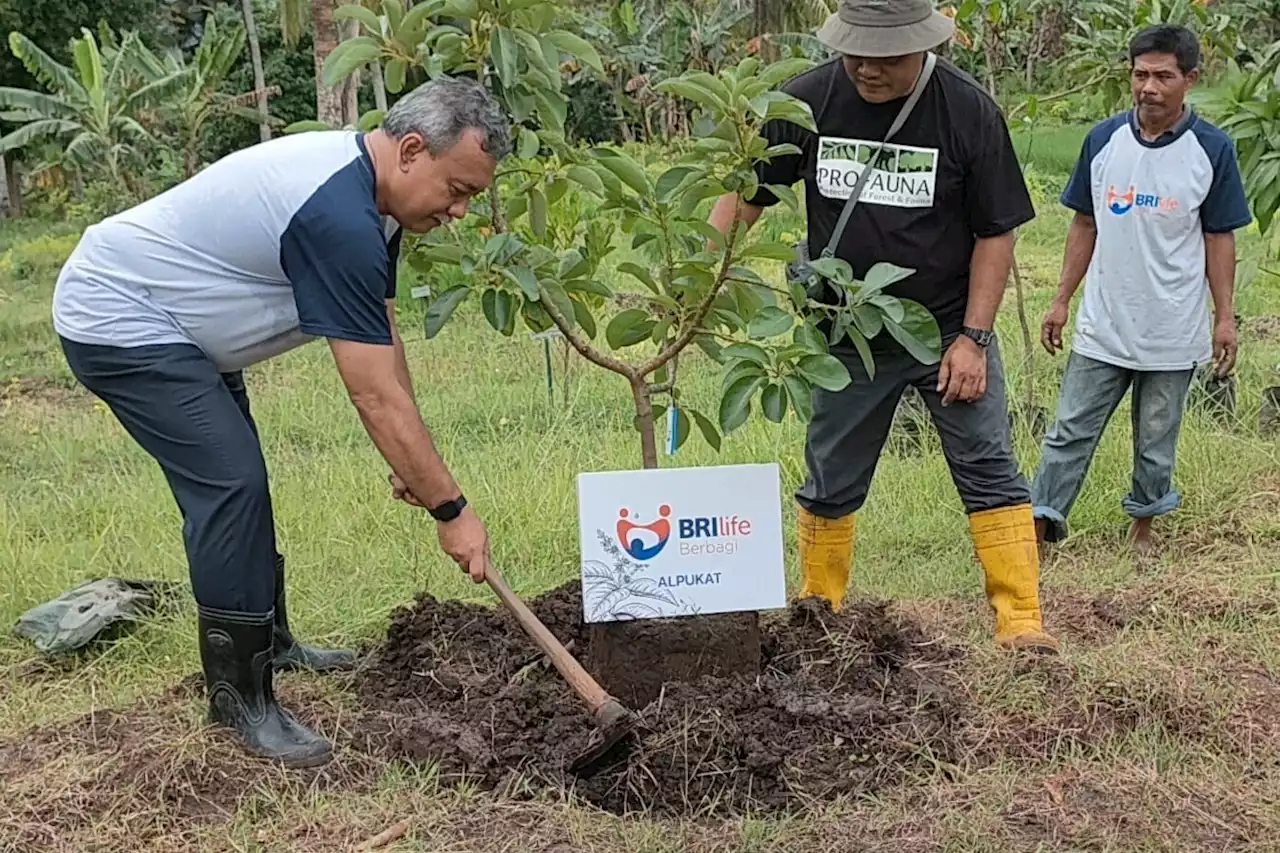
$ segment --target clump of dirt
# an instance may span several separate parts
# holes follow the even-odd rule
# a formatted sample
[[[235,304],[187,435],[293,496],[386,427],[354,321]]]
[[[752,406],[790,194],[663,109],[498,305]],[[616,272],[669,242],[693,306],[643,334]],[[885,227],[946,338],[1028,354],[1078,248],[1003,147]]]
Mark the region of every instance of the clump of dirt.
[[[687,683],[668,683],[658,698],[639,711],[645,724],[632,751],[593,777],[575,778],[566,769],[588,742],[593,724],[574,695],[506,612],[434,599],[424,593],[413,606],[395,611],[385,642],[356,683],[365,714],[357,746],[388,757],[437,762],[443,774],[490,788],[514,789],[517,777],[559,789],[565,787],[600,807],[619,813],[638,808],[673,814],[776,809],[880,788],[958,757],[967,695],[955,676],[962,652],[926,634],[886,602],[852,602],[837,614],[821,602],[804,601],[761,619],[761,674],[705,677]],[[579,586],[572,582],[528,603],[556,637],[580,654],[586,643]]]

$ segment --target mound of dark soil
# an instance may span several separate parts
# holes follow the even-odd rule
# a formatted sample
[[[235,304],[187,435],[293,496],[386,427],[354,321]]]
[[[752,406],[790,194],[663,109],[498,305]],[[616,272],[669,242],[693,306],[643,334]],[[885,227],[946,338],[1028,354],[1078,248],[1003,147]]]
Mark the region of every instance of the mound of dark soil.
[[[705,811],[775,810],[881,788],[924,768],[950,761],[959,750],[965,701],[951,682],[961,652],[936,640],[883,602],[851,602],[838,614],[810,600],[762,618],[762,668],[760,676],[710,676],[691,683],[667,684],[661,696],[640,711],[645,726],[634,750],[605,770],[587,778],[575,778],[566,769],[588,742],[593,723],[569,688],[506,612],[423,597],[395,613],[385,642],[357,682],[365,715],[360,746],[390,758],[436,762],[445,776],[510,791],[517,779],[562,788],[616,813],[642,807],[679,815]],[[580,661],[586,659],[579,586],[574,582],[529,602],[531,608]]]

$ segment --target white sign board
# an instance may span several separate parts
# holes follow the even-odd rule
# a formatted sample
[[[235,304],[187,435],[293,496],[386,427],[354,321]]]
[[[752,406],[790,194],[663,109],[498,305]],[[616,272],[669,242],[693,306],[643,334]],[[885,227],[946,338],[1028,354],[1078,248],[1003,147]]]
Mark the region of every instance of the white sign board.
[[[578,476],[579,513],[584,621],[590,623],[781,608],[786,607],[779,468],[774,463],[587,473]]]

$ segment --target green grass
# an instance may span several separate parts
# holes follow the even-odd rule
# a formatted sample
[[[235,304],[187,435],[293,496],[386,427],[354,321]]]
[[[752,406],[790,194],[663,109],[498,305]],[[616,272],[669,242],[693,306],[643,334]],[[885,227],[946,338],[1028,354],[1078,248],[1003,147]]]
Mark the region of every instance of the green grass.
[[[1190,694],[1226,713],[1220,680],[1197,664],[1205,649],[1226,647],[1275,677],[1280,631],[1275,615],[1245,605],[1276,600],[1280,506],[1277,445],[1254,427],[1262,388],[1279,382],[1280,343],[1242,334],[1239,422],[1224,425],[1193,411],[1184,430],[1176,475],[1185,505],[1162,525],[1171,547],[1157,568],[1136,566],[1121,543],[1131,451],[1127,401],[1109,428],[1072,518],[1073,537],[1043,571],[1048,625],[1075,637],[1078,603],[1098,594],[1166,586],[1151,607],[1178,608],[1221,598],[1236,605],[1223,615],[1174,614],[1112,644],[1067,643],[1084,705],[1092,692],[1119,681],[1145,721],[1121,740],[1103,740],[1093,752],[1056,755],[1036,765],[973,767],[954,780],[943,773],[920,788],[888,793],[880,804],[847,803],[805,818],[698,825],[624,821],[552,802],[516,804],[477,794],[438,791],[430,779],[385,767],[357,794],[294,789],[273,776],[225,822],[168,836],[171,849],[338,849],[410,814],[418,821],[399,849],[804,850],[853,824],[887,849],[1075,849],[1210,849],[1211,842],[1158,822],[1163,808],[1215,794],[1246,796],[1250,808],[1274,798],[1274,753],[1263,757],[1257,786],[1246,785],[1234,763],[1167,731],[1169,722],[1153,711],[1153,671],[1191,680]],[[75,388],[48,325],[49,298],[60,263],[74,243],[74,229],[4,222],[0,237],[0,621],[11,625],[23,611],[89,578],[106,575],[186,580],[179,517],[161,473],[102,406]],[[449,464],[491,532],[495,561],[518,593],[530,596],[575,576],[577,551],[575,476],[580,472],[639,467],[639,445],[625,383],[573,357],[567,378],[557,351],[554,399],[547,394],[541,344],[492,334],[473,300],[435,341],[422,340],[419,309],[406,307],[401,319],[422,412]],[[299,634],[330,644],[376,643],[392,609],[425,589],[439,597],[493,603],[488,588],[471,584],[440,550],[425,515],[390,499],[385,466],[365,434],[323,344],[312,344],[247,372],[270,472],[278,532],[289,567],[291,616]],[[854,594],[896,597],[939,612],[981,663],[975,690],[996,713],[1023,706],[1054,720],[1038,682],[1022,682],[987,646],[989,622],[963,511],[934,439],[922,455],[884,455],[859,524]],[[85,712],[138,702],[163,709],[162,691],[198,669],[191,608],[156,619],[95,657],[63,668],[41,665],[29,643],[0,636],[0,745],[20,743],[33,727],[62,725]],[[1028,159],[1036,168],[1038,217],[1021,235],[1018,251],[1034,336],[1055,284],[1067,221],[1055,192],[1075,160],[1083,127],[1039,132]],[[777,461],[782,468],[789,586],[796,587],[791,494],[803,479],[803,428],[792,419],[779,427],[755,419],[714,453],[696,435],[666,466]],[[1027,370],[1011,288],[999,321],[1011,398],[1020,399]],[[1264,275],[1242,287],[1238,309],[1246,319],[1280,315],[1280,282]],[[1118,815],[1105,792],[1134,808],[1147,834],[1080,830],[1094,801],[1106,814]],[[51,849],[95,830],[115,839],[138,817],[89,809]],[[695,356],[682,366],[685,394],[711,412],[718,378]],[[1052,411],[1065,357],[1035,353],[1037,401]],[[1041,832],[1009,822],[1008,809],[1043,805],[1046,787],[1065,799]],[[84,745],[57,754],[48,772],[61,780],[102,758]],[[195,731],[199,703],[192,698],[164,720],[175,732]],[[1039,451],[1032,436],[1020,431],[1015,446],[1024,471],[1033,475]],[[801,232],[798,222],[773,215],[762,225],[776,235]],[[33,809],[46,796],[27,786],[18,801]],[[500,846],[510,843],[529,831],[540,846]],[[1257,255],[1256,235],[1244,235],[1242,253]],[[1274,826],[1274,818],[1241,818],[1249,827]],[[1189,582],[1200,597],[1168,598]],[[316,701],[341,703],[317,685]],[[914,836],[922,813],[937,817]]]

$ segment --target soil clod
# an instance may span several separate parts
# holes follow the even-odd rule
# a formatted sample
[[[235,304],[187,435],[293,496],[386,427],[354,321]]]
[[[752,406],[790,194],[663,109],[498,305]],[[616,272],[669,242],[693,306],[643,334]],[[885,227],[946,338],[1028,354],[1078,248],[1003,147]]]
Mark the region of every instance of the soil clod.
[[[754,672],[713,674],[659,683],[654,700],[638,710],[642,723],[624,756],[584,779],[569,772],[574,757],[586,751],[594,731],[593,721],[553,669],[528,665],[539,657],[517,624],[503,611],[422,597],[395,613],[385,642],[357,683],[365,713],[363,747],[388,757],[437,762],[443,774],[497,789],[518,775],[555,788],[567,788],[603,808],[619,813],[642,808],[674,814],[776,809],[877,789],[954,758],[959,747],[966,700],[951,675],[961,652],[928,636],[885,602],[854,602],[836,614],[824,602],[800,601],[781,614],[766,614],[758,623],[759,668]],[[528,602],[530,607],[561,642],[587,647],[589,628],[582,623],[580,589],[574,582]],[[633,655],[632,667],[642,677],[654,663]]]

